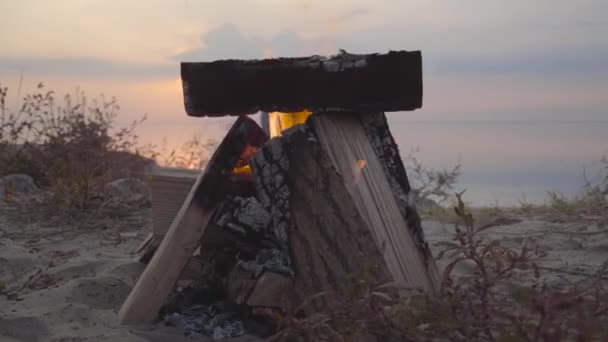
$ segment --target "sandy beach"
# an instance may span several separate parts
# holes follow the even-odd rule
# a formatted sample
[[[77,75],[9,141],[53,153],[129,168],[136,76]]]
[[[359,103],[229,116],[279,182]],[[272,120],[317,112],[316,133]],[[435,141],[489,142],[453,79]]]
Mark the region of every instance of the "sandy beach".
[[[117,322],[117,312],[144,267],[133,252],[150,231],[149,209],[122,218],[120,230],[111,227],[104,229],[85,227],[48,227],[36,223],[18,222],[9,219],[10,213],[2,209],[3,213],[0,217],[0,282],[4,285],[0,299],[0,341],[167,341],[187,340],[177,328],[166,327],[162,324],[136,327],[120,327]]]
[[[0,300],[0,341],[14,342],[61,341],[190,341],[179,328],[166,326],[162,323],[133,327],[120,326],[117,322],[117,311],[144,267],[133,252],[151,230],[149,208],[109,221],[107,226],[56,226],[30,222],[22,215],[16,215],[14,209],[3,207],[0,217],[0,281],[2,285]],[[528,217],[512,214],[504,214],[487,220],[491,226],[482,233],[489,239],[496,239],[506,246],[518,249],[523,243],[536,244],[546,253],[541,265],[548,280],[557,282],[574,281],[594,272],[608,257],[608,233],[601,223],[592,218],[583,222],[553,222],[545,217]],[[438,253],[436,242],[449,241],[454,228],[452,223],[425,219],[423,226],[434,253]],[[467,274],[467,265],[463,264],[456,272]],[[257,340],[253,338],[240,337],[238,341]],[[439,265],[444,267],[446,260],[440,259]]]

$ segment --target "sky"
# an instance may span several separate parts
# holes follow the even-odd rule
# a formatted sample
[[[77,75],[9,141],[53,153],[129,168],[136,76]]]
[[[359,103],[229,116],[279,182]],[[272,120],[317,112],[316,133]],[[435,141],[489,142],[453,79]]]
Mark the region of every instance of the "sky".
[[[154,140],[197,132],[211,135],[220,133],[217,127],[225,127],[222,119],[189,119],[184,112],[179,69],[179,61],[206,61],[229,58],[256,58],[318,54],[329,55],[343,49],[353,53],[384,52],[391,50],[422,50],[424,66],[424,104],[420,111],[390,114],[393,121],[429,121],[608,120],[608,0],[511,0],[507,1],[471,0],[448,1],[418,0],[235,0],[228,1],[188,0],[0,0],[0,83],[10,88],[9,104],[18,104],[20,97],[41,82],[60,93],[82,90],[92,97],[102,93],[117,97],[125,121],[148,114],[144,138]]]

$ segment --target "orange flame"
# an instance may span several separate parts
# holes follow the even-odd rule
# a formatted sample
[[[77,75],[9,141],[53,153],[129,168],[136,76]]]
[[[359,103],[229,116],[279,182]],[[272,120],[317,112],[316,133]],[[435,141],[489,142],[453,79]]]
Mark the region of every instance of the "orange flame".
[[[306,119],[313,113],[307,110],[303,110],[305,111],[289,113],[275,112],[269,113],[270,138],[280,136],[283,131],[298,124],[304,123]]]
[[[305,122],[306,119],[313,113],[305,109],[304,111],[291,113],[273,112],[269,114],[270,134],[270,138],[280,136],[283,131],[291,127]],[[251,174],[251,170],[248,164],[249,160],[257,150],[256,148],[248,147],[242,154],[238,163],[232,171],[233,174],[240,175],[244,175]]]
[[[354,185],[358,184],[358,182],[361,176],[361,174],[364,168],[366,167],[367,163],[365,160],[361,160],[361,159],[355,162],[353,175],[353,179]]]

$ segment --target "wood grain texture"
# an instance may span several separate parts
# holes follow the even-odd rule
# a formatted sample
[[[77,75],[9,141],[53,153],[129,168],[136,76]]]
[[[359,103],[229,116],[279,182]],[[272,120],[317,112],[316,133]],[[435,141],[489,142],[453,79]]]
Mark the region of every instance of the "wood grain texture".
[[[354,198],[358,210],[371,228],[376,242],[382,251],[383,256],[394,279],[409,286],[432,291],[436,290],[435,276],[429,273],[424,254],[420,250],[395,199],[391,186],[380,161],[370,142],[358,115],[338,113],[317,113],[311,117],[311,123],[319,140],[343,179],[350,195]]]
[[[217,206],[224,197],[226,184],[231,171],[238,162],[245,149],[252,146],[258,147],[263,145],[267,138],[265,134],[254,121],[245,117],[239,117],[230,130],[210,160],[204,171],[200,174],[159,247],[119,311],[119,321],[123,324],[133,324],[149,322],[155,319],[165,300],[172,290],[181,272],[196,249]]]
[[[289,147],[291,168],[288,181],[292,189],[289,201],[291,217],[288,233],[291,249],[292,265],[295,271],[294,291],[299,302],[325,290],[341,294],[358,281],[363,280],[373,285],[389,282],[392,278],[381,252],[372,235],[372,229],[360,214],[356,204],[348,190],[342,177],[337,172],[328,156],[313,136],[298,131],[293,137]]]
[[[430,248],[425,238],[420,219],[417,211],[416,206],[410,193],[411,189],[405,168],[400,155],[399,148],[394,139],[390,130],[385,114],[381,112],[371,113],[360,114],[359,117],[368,138],[375,152],[388,180],[396,202],[404,219],[420,252],[424,257],[429,274],[435,284],[439,284],[439,272],[435,260],[432,255]]]

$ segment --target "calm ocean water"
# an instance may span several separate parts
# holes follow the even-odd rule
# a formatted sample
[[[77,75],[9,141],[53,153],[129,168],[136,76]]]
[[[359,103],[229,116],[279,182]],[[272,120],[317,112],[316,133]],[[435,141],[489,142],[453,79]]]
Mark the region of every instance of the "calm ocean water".
[[[402,154],[406,154],[411,148],[419,147],[418,158],[428,166],[437,168],[448,167],[459,161],[463,164],[463,174],[457,185],[458,190],[467,189],[465,198],[477,205],[517,205],[522,200],[535,203],[541,203],[546,200],[548,190],[558,191],[566,195],[574,195],[584,185],[585,173],[592,180],[597,180],[599,176],[600,160],[603,155],[608,155],[608,121],[566,122],[547,121],[543,122],[415,122],[400,121],[394,118],[388,118],[393,134],[399,145]]]
[[[598,175],[599,161],[603,155],[608,155],[608,121],[565,122],[560,121],[512,122],[433,122],[405,121],[402,115],[389,115],[389,124],[403,156],[413,148],[420,148],[417,157],[426,167],[447,168],[460,161],[463,166],[463,173],[455,190],[467,189],[465,199],[476,205],[517,205],[522,200],[534,203],[541,203],[546,200],[548,190],[558,191],[566,195],[574,195],[584,185],[584,169],[592,179]],[[184,140],[196,134],[220,140],[231,120],[195,119],[186,121],[149,125],[141,132],[143,137],[157,144],[165,137],[169,137],[169,146],[178,138]]]

